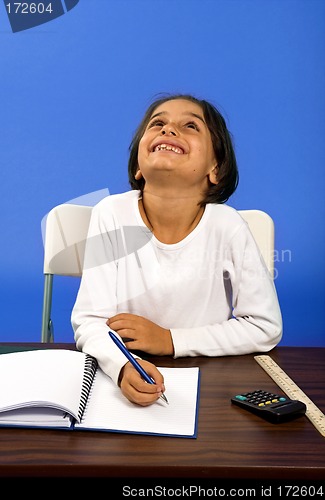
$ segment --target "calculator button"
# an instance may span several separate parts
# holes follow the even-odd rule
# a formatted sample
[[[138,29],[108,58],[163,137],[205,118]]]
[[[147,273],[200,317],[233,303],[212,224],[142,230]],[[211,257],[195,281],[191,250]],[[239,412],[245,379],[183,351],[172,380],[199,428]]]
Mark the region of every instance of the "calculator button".
[[[247,400],[246,396],[242,395],[236,395],[236,399],[244,401]]]

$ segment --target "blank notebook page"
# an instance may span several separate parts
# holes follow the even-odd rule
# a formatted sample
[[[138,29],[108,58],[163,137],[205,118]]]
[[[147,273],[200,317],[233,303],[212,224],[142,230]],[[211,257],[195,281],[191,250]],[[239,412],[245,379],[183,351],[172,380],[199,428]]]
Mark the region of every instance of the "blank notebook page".
[[[147,407],[142,407],[128,401],[123,395],[120,389],[98,368],[90,397],[90,402],[87,407],[81,424],[76,424],[75,428],[106,430],[121,432],[193,436],[196,429],[196,416],[198,400],[198,393],[199,371],[198,366],[189,368],[158,368],[164,377],[164,381],[166,389],[165,393],[169,403],[168,405],[160,399],[155,403]]]
[[[18,407],[22,405],[31,406],[43,402],[47,404],[71,409],[76,416],[78,412],[85,361],[85,356],[82,352],[56,349],[47,349],[4,354],[0,356],[0,411],[6,407]],[[35,421],[37,416],[33,413]]]

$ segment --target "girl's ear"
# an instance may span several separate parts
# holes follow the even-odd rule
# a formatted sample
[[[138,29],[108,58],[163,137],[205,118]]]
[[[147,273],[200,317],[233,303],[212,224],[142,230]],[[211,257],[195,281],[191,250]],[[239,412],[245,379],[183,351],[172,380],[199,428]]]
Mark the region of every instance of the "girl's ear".
[[[142,174],[140,170],[141,169],[138,169],[134,176],[136,180],[140,180],[142,178]]]
[[[217,165],[212,168],[208,175],[209,181],[213,184],[217,185],[218,183],[217,172],[218,174],[218,167]]]

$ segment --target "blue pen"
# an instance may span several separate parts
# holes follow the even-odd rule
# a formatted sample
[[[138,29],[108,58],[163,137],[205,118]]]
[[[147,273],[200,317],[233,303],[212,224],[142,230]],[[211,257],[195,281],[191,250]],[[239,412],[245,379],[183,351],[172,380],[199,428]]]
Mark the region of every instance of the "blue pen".
[[[131,363],[145,381],[150,384],[155,384],[154,380],[150,377],[147,373],[137,361],[131,354],[125,346],[119,339],[112,331],[108,331],[111,338],[117,346],[123,353]],[[165,395],[163,393],[160,397],[168,404],[169,404],[167,399]]]

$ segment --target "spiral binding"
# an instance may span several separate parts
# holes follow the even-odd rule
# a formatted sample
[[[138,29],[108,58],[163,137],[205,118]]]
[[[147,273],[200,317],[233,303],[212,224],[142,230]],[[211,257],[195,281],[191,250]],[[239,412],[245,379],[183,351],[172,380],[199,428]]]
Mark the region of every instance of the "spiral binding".
[[[82,386],[80,402],[78,413],[79,422],[81,422],[87,403],[89,394],[91,389],[97,368],[98,365],[97,360],[88,354],[86,354],[85,365]]]

